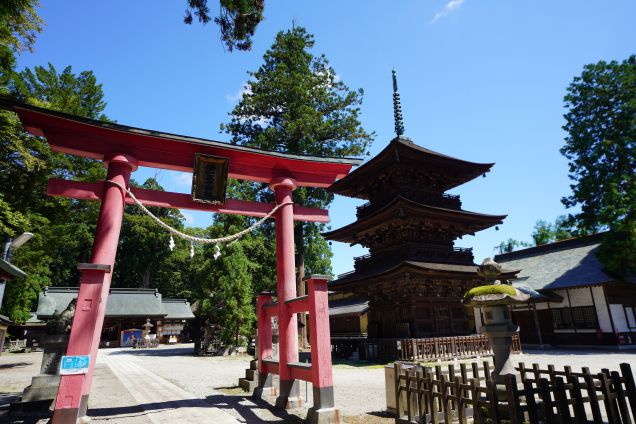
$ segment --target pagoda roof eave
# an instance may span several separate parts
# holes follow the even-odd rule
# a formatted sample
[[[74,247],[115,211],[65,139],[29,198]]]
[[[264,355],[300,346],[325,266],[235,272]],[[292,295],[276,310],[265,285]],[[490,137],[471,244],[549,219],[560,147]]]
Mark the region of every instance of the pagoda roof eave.
[[[270,183],[277,178],[294,178],[299,186],[327,187],[337,179],[346,176],[353,166],[361,164],[362,159],[307,156],[266,150],[195,137],[172,134],[159,131],[144,129],[108,122],[85,118],[30,105],[4,96],[0,96],[0,109],[10,110],[17,114],[28,132],[37,136],[45,137],[53,150],[64,153],[100,160],[111,154],[127,154],[138,160],[139,165],[179,171],[192,172],[194,163],[194,154],[198,153],[229,158],[229,177]]]
[[[460,185],[477,177],[489,171],[495,163],[477,163],[467,161],[440,153],[417,145],[405,137],[396,137],[377,155],[357,168],[344,178],[338,180],[327,189],[334,193],[349,197],[365,199],[369,197],[367,193],[361,193],[356,190],[356,185],[368,180],[383,167],[387,167],[394,163],[400,163],[400,152],[404,154],[417,155],[417,159],[423,161],[433,161],[447,167],[454,167],[458,175],[454,184],[445,188],[447,190]]]
[[[392,264],[372,270],[362,272],[354,271],[340,275],[337,279],[330,282],[329,285],[330,289],[338,290],[346,288],[355,283],[359,283],[363,280],[367,280],[370,282],[374,279],[386,277],[398,273],[406,271],[418,271],[462,277],[473,276],[477,279],[481,278],[477,273],[479,266],[475,264],[471,265],[454,264],[430,262],[408,261],[400,261],[402,262]],[[513,279],[522,270],[514,269],[504,269],[498,278],[501,279]]]
[[[378,225],[386,224],[389,220],[396,219],[402,219],[396,214],[390,213],[401,207],[421,215],[433,218],[453,220],[460,222],[471,224],[476,227],[471,230],[465,232],[464,234],[474,234],[474,231],[479,231],[495,225],[501,224],[508,215],[490,215],[461,210],[444,208],[422,204],[408,199],[402,196],[396,196],[393,200],[381,208],[359,220],[338,229],[323,233],[324,237],[330,240],[352,243],[358,243],[355,239],[355,235],[362,231],[369,230]]]

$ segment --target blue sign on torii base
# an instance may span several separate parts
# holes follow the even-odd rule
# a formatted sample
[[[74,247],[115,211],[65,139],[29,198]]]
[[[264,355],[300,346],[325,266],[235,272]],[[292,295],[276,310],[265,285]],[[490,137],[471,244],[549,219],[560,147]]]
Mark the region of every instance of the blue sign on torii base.
[[[90,355],[75,355],[73,356],[63,356],[61,362],[60,371],[60,375],[86,374],[88,371],[90,360]]]

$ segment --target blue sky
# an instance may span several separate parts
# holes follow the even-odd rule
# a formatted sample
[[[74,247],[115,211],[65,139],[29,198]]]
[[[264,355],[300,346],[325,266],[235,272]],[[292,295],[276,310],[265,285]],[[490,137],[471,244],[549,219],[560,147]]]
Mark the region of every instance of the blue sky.
[[[265,19],[258,28],[252,52],[224,52],[215,25],[182,24],[185,0],[161,1],[103,2],[41,0],[41,14],[47,25],[35,44],[35,53],[24,53],[19,59],[19,67],[52,64],[60,70],[71,64],[75,72],[93,70],[106,91],[107,115],[123,124],[226,141],[229,136],[219,133],[219,124],[226,121],[250,70],[256,70],[278,31],[290,28],[293,20],[316,36],[315,54],[325,53],[336,72],[349,87],[366,90],[362,110],[362,126],[378,135],[370,153],[376,154],[393,138],[391,68],[397,69],[407,135],[424,147],[475,162],[497,162],[490,173],[453,191],[461,196],[465,210],[509,215],[499,230],[489,229],[457,241],[456,246],[474,247],[476,262],[493,253],[493,247],[509,237],[528,241],[536,219],[553,220],[565,211],[559,200],[570,192],[566,161],[558,152],[564,141],[563,98],[567,86],[586,64],[602,60],[622,60],[634,53],[636,4],[633,0],[594,1],[568,0],[503,1],[487,0],[336,1],[266,1]],[[330,209],[332,229],[353,222],[359,201],[337,197]],[[361,247],[333,242],[335,274],[352,270],[352,257],[366,253]],[[163,171],[158,176],[167,191],[190,192],[190,175]],[[211,224],[212,214],[185,212],[189,225],[204,226]],[[153,175],[154,170],[141,169],[132,176],[140,182]],[[218,4],[210,0],[214,11]]]

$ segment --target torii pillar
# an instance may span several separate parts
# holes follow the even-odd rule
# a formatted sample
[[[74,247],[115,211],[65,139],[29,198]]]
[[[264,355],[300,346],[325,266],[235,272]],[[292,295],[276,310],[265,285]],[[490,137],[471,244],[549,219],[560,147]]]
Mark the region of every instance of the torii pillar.
[[[115,184],[107,184],[111,181],[125,187],[129,185],[130,173],[137,169],[137,159],[127,155],[111,155],[105,158],[104,163],[108,170],[105,187],[103,193],[99,217],[97,223],[90,264],[80,264],[79,268],[81,272],[79,293],[70,336],[67,355],[90,355],[89,369],[87,374],[61,376],[60,383],[51,424],[74,423],[86,415],[88,400],[105,313],[106,306],[115,260],[124,210],[126,193]]]
[[[291,378],[287,364],[298,361],[298,339],[297,322],[294,314],[288,313],[286,301],[295,298],[297,294],[296,289],[295,260],[292,192],[296,187],[296,182],[290,178],[278,178],[269,186],[275,193],[276,204],[282,205],[276,214],[275,220],[276,234],[277,282],[279,341],[279,365],[280,391],[276,401],[276,406],[283,408],[292,408],[300,405],[300,387],[298,381]]]

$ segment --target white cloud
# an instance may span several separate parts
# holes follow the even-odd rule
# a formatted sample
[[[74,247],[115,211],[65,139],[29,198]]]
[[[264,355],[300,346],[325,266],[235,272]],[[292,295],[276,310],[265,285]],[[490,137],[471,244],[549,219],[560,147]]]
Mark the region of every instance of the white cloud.
[[[174,184],[180,187],[190,187],[192,184],[192,175],[191,173],[175,171],[172,180]]]
[[[245,94],[251,94],[251,91],[249,87],[247,82],[244,82],[241,86],[239,90],[234,94],[227,94],[225,97],[228,102],[234,104],[238,102],[243,96]]]
[[[435,23],[436,22],[441,18],[449,14],[454,11],[458,10],[465,0],[450,0],[434,17],[431,22],[431,23]]]
[[[189,212],[187,212],[183,210],[180,211],[184,218],[186,226],[187,225],[194,226],[195,220],[194,216]]]

